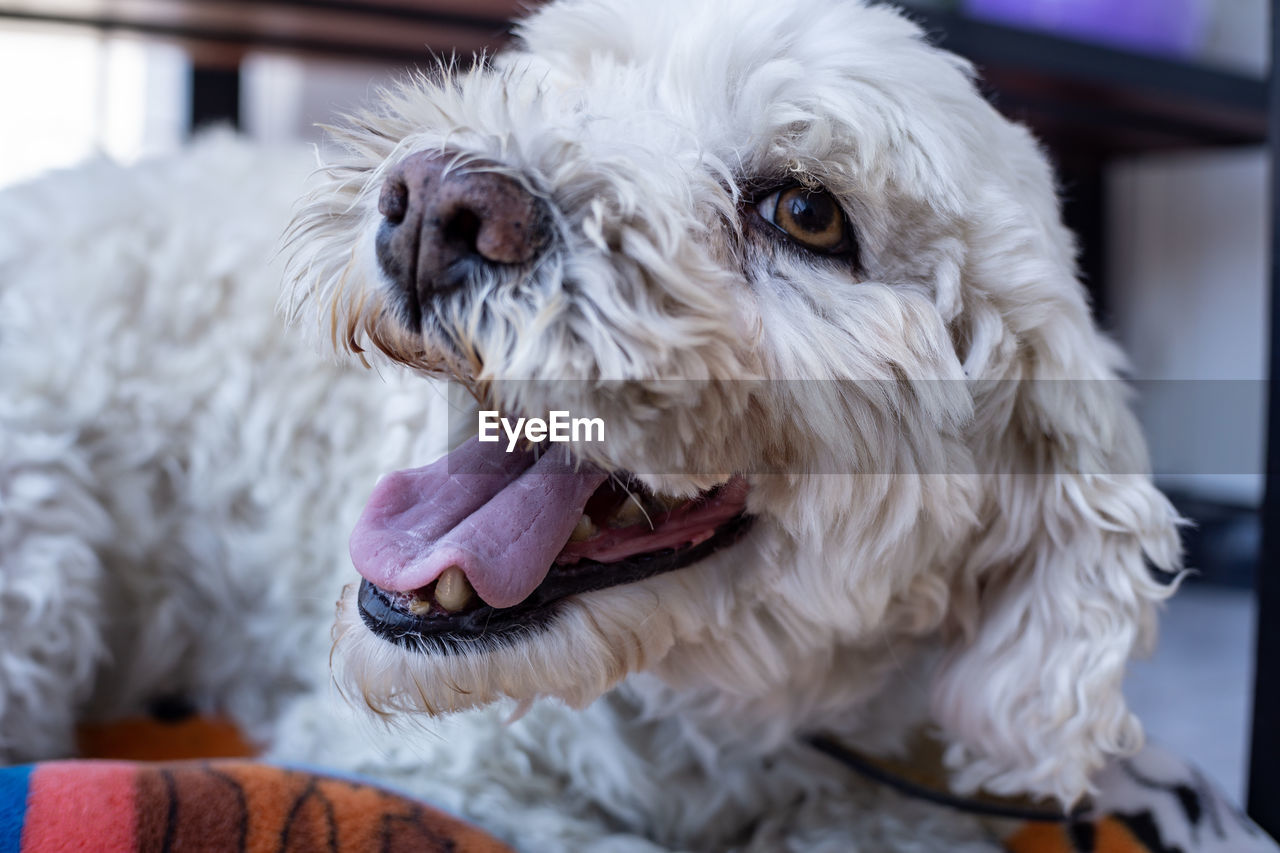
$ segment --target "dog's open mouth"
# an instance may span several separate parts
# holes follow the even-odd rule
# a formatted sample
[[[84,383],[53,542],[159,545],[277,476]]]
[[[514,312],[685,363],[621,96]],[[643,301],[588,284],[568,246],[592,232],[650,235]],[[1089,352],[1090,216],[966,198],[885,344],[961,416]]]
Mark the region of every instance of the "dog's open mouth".
[[[745,510],[747,482],[739,476],[687,499],[655,495],[623,472],[608,473],[575,462],[560,448],[538,456],[531,452],[506,453],[500,445],[471,440],[429,467],[390,474],[379,483],[351,537],[351,557],[364,580],[359,591],[359,609],[364,622],[377,635],[400,644],[450,651],[546,625],[559,603],[570,596],[635,582],[687,566],[736,541],[751,525]]]

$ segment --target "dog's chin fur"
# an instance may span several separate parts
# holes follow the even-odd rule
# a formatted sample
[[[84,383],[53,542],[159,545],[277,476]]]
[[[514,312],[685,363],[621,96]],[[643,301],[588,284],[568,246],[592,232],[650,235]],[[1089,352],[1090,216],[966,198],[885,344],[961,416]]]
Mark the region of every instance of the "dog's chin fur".
[[[653,592],[634,588],[585,595],[562,603],[549,625],[529,628],[526,634],[479,642],[477,650],[434,650],[429,640],[409,651],[375,636],[365,627],[356,611],[355,586],[349,586],[340,601],[334,630],[335,676],[348,698],[380,714],[425,712],[434,715],[490,704],[509,697],[526,702],[541,696],[557,697],[575,708],[583,708],[632,672],[644,669],[649,656],[661,657],[672,645],[671,633],[658,629],[644,640],[634,633],[634,612],[653,609]]]
[[[485,67],[413,79],[338,133],[351,155],[324,175],[295,220],[291,315],[317,314],[340,345],[466,381],[482,399],[533,414],[556,406],[605,416],[609,440],[575,449],[604,467],[663,472],[749,472],[755,526],[746,540],[688,570],[565,602],[551,625],[482,652],[443,655],[388,646],[370,637],[345,604],[335,643],[345,691],[380,711],[441,713],[508,698],[559,697],[577,708],[639,670],[697,696],[708,714],[766,745],[816,726],[833,727],[875,749],[894,740],[867,722],[869,696],[898,702],[889,688],[900,648],[929,656],[928,691],[957,787],[1078,799],[1105,758],[1137,749],[1142,732],[1120,695],[1125,662],[1153,633],[1153,606],[1173,591],[1147,570],[1179,571],[1177,516],[1145,475],[1145,449],[1116,377],[1123,359],[1093,326],[1046,160],[1027,131],[1004,120],[978,95],[965,63],[925,44],[917,28],[891,10],[858,2],[656,3],[560,0],[520,26],[521,44]],[[430,307],[421,335],[401,326],[370,247],[379,220],[373,203],[388,168],[422,148],[451,156],[460,170],[483,160],[526,183],[554,210],[554,248],[517,276],[493,273]],[[753,192],[790,180],[822,184],[843,203],[861,243],[858,263],[821,258],[784,241],[752,214]],[[669,473],[649,485],[688,495],[709,480]],[[790,381],[801,379],[870,381],[843,389]],[[595,391],[599,380],[627,380],[630,393]]]

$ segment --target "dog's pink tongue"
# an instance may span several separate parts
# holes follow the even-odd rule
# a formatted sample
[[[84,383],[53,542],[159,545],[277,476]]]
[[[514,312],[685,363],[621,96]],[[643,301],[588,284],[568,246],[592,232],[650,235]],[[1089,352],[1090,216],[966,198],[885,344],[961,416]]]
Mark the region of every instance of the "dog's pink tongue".
[[[510,607],[526,599],[541,582],[569,538],[590,496],[608,475],[591,465],[576,465],[558,448],[535,460],[531,453],[505,453],[503,443],[482,443],[474,439],[427,467],[389,474],[376,487],[350,538],[350,553],[357,571],[373,584],[390,591],[413,591],[430,583],[451,565],[460,567],[481,599],[492,607]]]

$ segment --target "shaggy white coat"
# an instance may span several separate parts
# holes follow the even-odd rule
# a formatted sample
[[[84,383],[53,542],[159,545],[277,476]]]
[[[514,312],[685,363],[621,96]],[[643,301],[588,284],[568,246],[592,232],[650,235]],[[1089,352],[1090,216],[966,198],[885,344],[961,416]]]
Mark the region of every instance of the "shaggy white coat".
[[[607,419],[609,442],[578,450],[604,466],[662,472],[794,471],[753,477],[750,508],[760,519],[746,540],[692,568],[569,601],[551,629],[490,653],[429,658],[376,641],[342,605],[333,650],[345,693],[423,724],[385,730],[355,723],[326,688],[332,602],[351,574],[343,541],[377,475],[438,456],[449,444],[444,391],[384,359],[375,373],[327,364],[271,315],[280,271],[264,265],[308,164],[219,140],[138,171],[92,166],[6,193],[0,208],[0,757],[65,755],[77,715],[133,711],[157,694],[180,692],[231,713],[280,757],[362,770],[438,800],[529,849],[991,850],[988,828],[869,787],[795,743],[796,735],[821,729],[883,753],[926,724],[946,743],[955,787],[1078,799],[1108,757],[1137,749],[1142,733],[1119,693],[1125,662],[1153,632],[1153,605],[1171,592],[1145,566],[1178,571],[1176,516],[1145,475],[1145,451],[1115,375],[1122,359],[1092,325],[1046,161],[1026,131],[1001,119],[977,94],[964,63],[923,43],[916,28],[891,10],[850,2],[560,0],[522,26],[523,43],[487,69],[414,80],[340,134],[350,153],[318,178],[293,227],[287,313],[348,347],[381,351],[393,361],[465,378],[491,399],[536,413],[572,385],[527,379],[709,380],[649,385],[648,394],[581,402]],[[371,248],[380,179],[399,157],[425,147],[497,164],[548,198],[556,215],[555,251],[516,281],[496,275],[443,306],[420,337],[388,318]],[[751,223],[751,192],[789,180],[822,185],[841,199],[861,241],[858,269],[815,258]],[[880,393],[814,395],[812,384],[754,380],[869,379]],[[691,494],[716,476],[650,475],[660,491]],[[411,712],[497,704],[433,722]]]

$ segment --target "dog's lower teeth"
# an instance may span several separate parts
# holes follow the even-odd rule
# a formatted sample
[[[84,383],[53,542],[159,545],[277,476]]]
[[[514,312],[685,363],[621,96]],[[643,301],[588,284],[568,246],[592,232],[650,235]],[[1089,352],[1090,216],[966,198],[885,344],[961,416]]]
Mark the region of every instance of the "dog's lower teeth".
[[[686,503],[688,499],[661,494],[654,494],[649,497],[647,501],[650,505],[651,509],[661,512],[670,512]]]
[[[580,542],[588,540],[597,532],[594,524],[588,515],[583,514],[576,524],[570,536],[570,540],[576,542]]]
[[[648,522],[649,518],[644,509],[634,497],[629,496],[609,520],[609,526],[615,528],[627,527]]]
[[[435,589],[435,602],[445,610],[451,612],[459,611],[469,603],[474,592],[464,572],[458,566],[450,566],[439,576]]]
[[[407,603],[407,610],[414,615],[421,616],[427,615],[432,608],[432,604],[429,600],[413,597]]]

